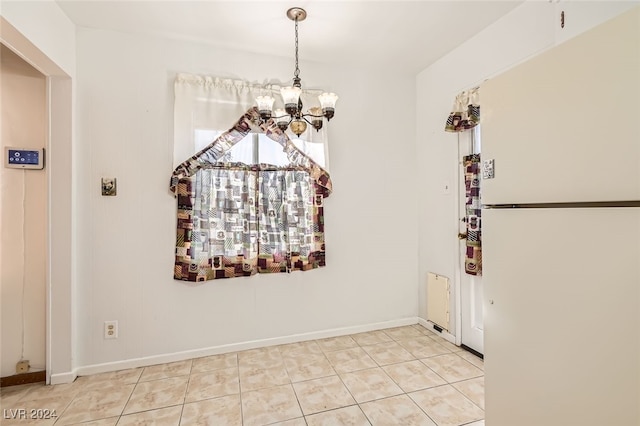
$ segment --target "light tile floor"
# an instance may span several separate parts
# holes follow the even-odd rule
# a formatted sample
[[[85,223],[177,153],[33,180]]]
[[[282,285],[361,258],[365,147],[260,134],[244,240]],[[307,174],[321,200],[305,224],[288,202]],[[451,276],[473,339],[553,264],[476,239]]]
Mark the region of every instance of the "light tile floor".
[[[2,425],[86,425],[97,426],[136,425],[301,425],[420,425],[431,426],[484,425],[484,382],[483,361],[420,325],[413,325],[351,335],[237,352],[141,368],[81,377],[71,384],[44,386],[40,384],[1,388]],[[43,417],[55,410],[57,418],[32,420],[31,415]]]

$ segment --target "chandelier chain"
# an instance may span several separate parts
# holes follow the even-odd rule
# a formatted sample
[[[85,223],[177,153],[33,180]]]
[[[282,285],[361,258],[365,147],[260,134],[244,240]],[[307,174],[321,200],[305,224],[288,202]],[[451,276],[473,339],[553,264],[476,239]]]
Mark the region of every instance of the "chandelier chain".
[[[295,78],[299,78],[299,73],[300,73],[298,61],[298,20],[296,17],[295,22],[295,67],[294,74]]]

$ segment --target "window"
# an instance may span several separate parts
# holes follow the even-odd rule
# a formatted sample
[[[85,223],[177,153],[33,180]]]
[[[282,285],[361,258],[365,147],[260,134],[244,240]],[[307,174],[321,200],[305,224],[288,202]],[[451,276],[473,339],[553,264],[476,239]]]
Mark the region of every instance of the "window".
[[[324,198],[331,193],[331,183],[328,173],[301,151],[277,129],[271,134],[249,132],[254,126],[268,131],[266,124],[260,124],[256,109],[249,109],[230,131],[221,134],[214,130],[199,130],[193,139],[201,141],[218,134],[215,141],[176,167],[171,179],[171,190],[177,195],[177,231],[174,274],[175,279],[187,281],[202,281],[251,275],[258,273],[289,272],[293,270],[308,270],[325,266],[324,227]],[[240,159],[257,159],[263,162],[281,162],[274,152],[286,157],[286,166],[241,163]],[[270,148],[261,153],[261,146],[278,146],[279,150]]]
[[[313,269],[324,265],[324,198],[331,193],[331,183],[327,170],[328,160],[325,128],[318,132],[311,126],[298,139],[283,138],[281,131],[267,135],[267,126],[259,121],[258,113],[253,109],[254,99],[265,91],[280,91],[275,87],[252,86],[247,82],[181,74],[176,78],[174,113],[174,169],[170,188],[177,197],[177,231],[174,274],[175,280],[200,281],[252,275],[258,273]],[[306,91],[302,96],[304,105],[311,105],[314,92]]]

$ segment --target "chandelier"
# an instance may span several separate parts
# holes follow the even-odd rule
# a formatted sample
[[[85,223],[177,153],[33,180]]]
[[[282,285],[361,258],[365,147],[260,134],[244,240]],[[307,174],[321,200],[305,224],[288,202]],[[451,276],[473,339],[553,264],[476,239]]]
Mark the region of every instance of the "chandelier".
[[[298,22],[304,20],[308,13],[303,9],[296,6],[287,10],[287,17],[295,22],[295,68],[292,86],[281,88],[281,94],[285,106],[284,109],[277,109],[273,111],[274,98],[270,96],[258,96],[256,100],[260,116],[263,121],[273,118],[278,127],[284,132],[288,128],[299,137],[307,129],[307,123],[312,125],[318,131],[323,127],[323,117],[328,121],[334,116],[335,106],[338,96],[334,93],[323,93],[318,96],[321,107],[316,106],[303,113],[303,105],[300,97],[302,90],[298,60]]]

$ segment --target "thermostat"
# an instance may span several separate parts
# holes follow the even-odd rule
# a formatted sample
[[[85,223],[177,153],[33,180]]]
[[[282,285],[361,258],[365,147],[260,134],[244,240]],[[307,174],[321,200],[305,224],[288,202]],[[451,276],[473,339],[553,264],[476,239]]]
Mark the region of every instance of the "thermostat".
[[[4,161],[5,167],[11,168],[28,169],[44,169],[44,148],[36,149],[29,149],[13,147],[5,147],[5,152]]]

